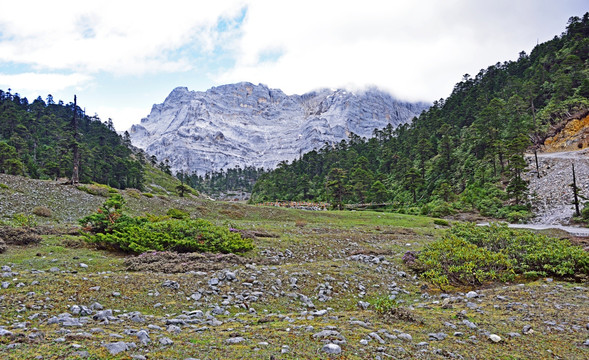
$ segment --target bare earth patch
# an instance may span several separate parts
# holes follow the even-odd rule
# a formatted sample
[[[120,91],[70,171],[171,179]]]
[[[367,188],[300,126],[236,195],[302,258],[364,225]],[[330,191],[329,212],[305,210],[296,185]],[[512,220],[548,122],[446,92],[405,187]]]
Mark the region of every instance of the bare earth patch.
[[[227,268],[236,265],[243,265],[252,262],[252,259],[233,254],[192,253],[156,252],[146,253],[126,259],[124,263],[128,271],[144,271],[168,273],[183,273],[193,271],[212,271]]]

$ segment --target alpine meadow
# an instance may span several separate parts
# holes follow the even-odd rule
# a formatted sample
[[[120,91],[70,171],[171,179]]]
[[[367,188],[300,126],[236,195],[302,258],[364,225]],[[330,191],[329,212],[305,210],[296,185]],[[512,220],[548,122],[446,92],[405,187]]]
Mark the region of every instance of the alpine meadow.
[[[430,12],[413,10],[415,5],[368,1],[363,6],[285,3],[286,17],[273,2],[244,1],[201,4],[180,1],[168,6],[113,4],[61,6],[51,22],[26,15],[27,26],[11,19],[21,13],[7,4],[0,14],[0,84],[15,82],[0,93],[0,359],[15,359],[580,359],[589,359],[589,13],[570,17],[562,33],[545,42],[536,41],[538,26],[546,26],[548,10],[577,4],[576,0],[554,4],[520,1],[506,9],[503,0],[483,9],[488,19],[471,20],[482,5],[471,2],[429,3]],[[441,39],[445,54],[433,45],[426,74],[436,81],[431,69],[442,64],[451,74],[452,49],[468,54],[470,37],[493,51],[528,32],[535,35],[529,51],[462,77],[448,96],[428,104],[412,94],[422,78],[404,59],[423,65],[424,38]],[[154,105],[125,132],[114,119],[87,115],[85,101],[92,102],[110,80],[114,85],[104,99],[103,108],[130,114],[139,100]],[[45,94],[30,102],[22,93],[49,84],[57,91],[72,90],[70,103]],[[374,82],[394,72],[403,86],[355,85],[359,73]],[[197,83],[167,85],[188,79],[187,74],[201,79],[215,78],[215,86],[198,92],[187,89]],[[385,53],[381,41],[395,38],[399,47]],[[284,90],[255,82],[255,77],[284,84]],[[305,80],[311,83],[297,96],[292,89]],[[521,28],[501,29],[516,17]],[[457,47],[450,40],[452,31],[460,31]],[[64,44],[77,50],[63,58]],[[480,35],[492,25],[492,38]],[[399,73],[394,64],[406,64]],[[387,67],[377,67],[383,57]]]

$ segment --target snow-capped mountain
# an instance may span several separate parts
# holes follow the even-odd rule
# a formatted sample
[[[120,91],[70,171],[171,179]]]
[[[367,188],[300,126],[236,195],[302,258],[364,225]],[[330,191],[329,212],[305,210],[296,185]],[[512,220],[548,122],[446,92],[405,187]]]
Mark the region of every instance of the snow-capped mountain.
[[[238,83],[211,88],[205,92],[190,91],[185,87],[179,87],[173,90],[163,103],[154,105],[149,115],[138,124],[131,127],[130,132],[132,143],[161,160],[168,159],[173,171],[196,172],[200,174],[238,166],[242,167],[249,166],[273,168],[282,160],[291,160],[309,151],[322,147],[325,143],[334,144],[354,133],[362,137],[371,137],[374,131],[390,124],[394,127],[409,121],[429,106],[423,103],[409,103],[396,100],[388,93],[375,89],[358,92],[342,90],[321,90],[299,95],[287,95],[278,89],[271,89],[262,84]]]

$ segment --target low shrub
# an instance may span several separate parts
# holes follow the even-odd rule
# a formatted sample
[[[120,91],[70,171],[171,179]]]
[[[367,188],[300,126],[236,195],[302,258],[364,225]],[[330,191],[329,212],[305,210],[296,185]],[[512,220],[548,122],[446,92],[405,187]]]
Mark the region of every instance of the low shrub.
[[[433,217],[441,217],[451,215],[456,213],[456,212],[450,203],[439,200],[431,201],[428,205],[429,210],[428,215],[429,215]]]
[[[584,207],[581,212],[581,215],[584,220],[588,222],[589,222],[589,202],[586,202],[584,205]]]
[[[5,190],[9,189],[9,186],[5,184],[1,183],[0,184],[0,189],[7,189]]]
[[[141,191],[137,189],[132,188],[128,188],[126,189],[125,190],[125,194],[133,198],[138,199],[141,197]]]
[[[153,251],[200,252],[211,252],[232,253],[243,252],[253,249],[253,243],[251,239],[243,239],[239,233],[230,232],[228,228],[216,226],[210,222],[202,219],[190,220],[187,213],[177,209],[172,209],[174,214],[181,214],[186,215],[180,218],[156,217],[152,216],[136,217],[130,217],[123,213],[124,199],[119,195],[114,195],[95,213],[80,220],[81,225],[86,232],[88,241],[103,246],[124,251],[138,253]]]
[[[441,288],[448,285],[477,286],[496,280],[506,281],[513,278],[512,262],[502,253],[495,253],[484,248],[479,247],[455,236],[447,236],[442,239],[426,246],[420,253],[416,261],[411,267],[421,272],[422,277]]]
[[[190,218],[190,214],[187,212],[183,210],[174,208],[172,208],[168,210],[166,214],[171,218],[176,219],[188,219]]]
[[[92,195],[102,196],[103,197],[107,197],[111,194],[117,193],[119,192],[115,189],[114,189],[107,185],[99,184],[92,184],[88,185],[78,185],[77,187],[79,190],[84,191]]]
[[[13,221],[17,226],[22,227],[33,227],[37,226],[37,222],[35,220],[33,215],[26,215],[22,213],[14,214]]]
[[[153,194],[149,193],[142,193],[142,195],[148,198],[153,198],[154,196]]]
[[[301,219],[295,221],[295,226],[301,228],[305,227],[307,224],[307,222],[303,220],[299,220]]]
[[[231,233],[228,229],[216,226],[209,222],[201,219],[193,220],[185,220],[172,219],[153,223],[149,222],[126,226],[111,233],[93,235],[92,242],[109,245],[122,250],[137,253],[152,251],[201,252],[212,252],[231,253],[244,252],[254,248],[251,240],[242,238],[238,233]]]
[[[450,226],[450,224],[447,220],[443,219],[434,219],[433,222],[435,225],[444,226]]]
[[[403,300],[399,300],[394,297],[383,295],[385,296],[380,296],[373,299],[369,300],[369,302],[377,313],[381,316],[386,320],[391,321],[401,321],[410,322],[423,323],[423,319],[420,318],[413,314],[412,311],[401,305],[405,302]]]
[[[42,206],[38,206],[33,208],[32,213],[38,216],[45,217],[50,217],[52,216],[52,212],[49,208]]]
[[[456,223],[441,239],[427,246],[409,261],[405,261],[409,267],[420,273],[422,277],[441,287],[448,285],[477,285],[491,281],[507,281],[517,274],[531,279],[543,276],[568,277],[589,275],[589,254],[580,247],[573,245],[566,239],[559,239],[537,234],[527,230],[508,228],[506,224],[492,224],[488,226],[477,226],[473,223]]]
[[[585,252],[581,247],[571,244],[569,240],[554,238],[532,232],[528,230],[508,228],[506,224],[493,224],[483,227],[470,223],[464,223],[452,228],[450,232],[478,246],[483,247],[495,252],[503,252],[514,261],[514,265],[517,272],[522,274],[529,271],[535,271],[544,276],[565,276],[579,274],[589,275],[589,253]]]
[[[0,240],[0,253],[4,253],[7,249],[7,246],[5,242],[1,239]]]

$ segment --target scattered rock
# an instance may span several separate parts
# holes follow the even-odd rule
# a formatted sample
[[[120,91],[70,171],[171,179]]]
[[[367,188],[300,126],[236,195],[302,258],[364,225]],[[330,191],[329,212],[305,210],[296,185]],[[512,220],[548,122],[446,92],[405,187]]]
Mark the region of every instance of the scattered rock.
[[[322,347],[322,351],[328,354],[340,354],[342,351],[341,347],[338,345],[336,344],[331,343],[327,344]]]
[[[241,337],[233,337],[225,340],[225,344],[226,343],[230,345],[237,344],[245,341],[245,338]]]
[[[120,342],[108,343],[103,346],[108,350],[111,355],[116,355],[122,352],[132,349],[136,347],[136,343],[128,343],[124,342]]]
[[[491,334],[490,336],[489,334],[489,338],[492,342],[497,343],[501,341],[502,341],[501,337],[495,334]]]

